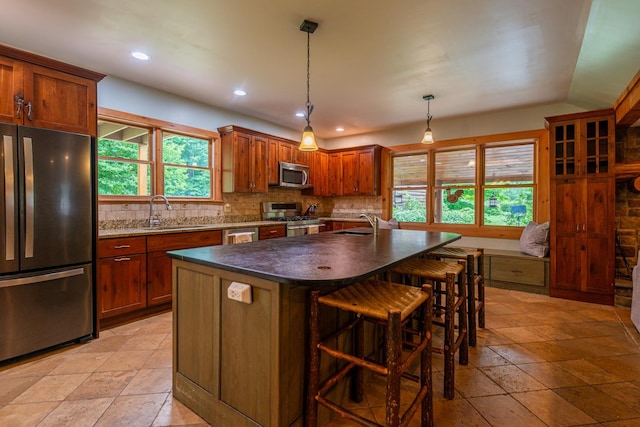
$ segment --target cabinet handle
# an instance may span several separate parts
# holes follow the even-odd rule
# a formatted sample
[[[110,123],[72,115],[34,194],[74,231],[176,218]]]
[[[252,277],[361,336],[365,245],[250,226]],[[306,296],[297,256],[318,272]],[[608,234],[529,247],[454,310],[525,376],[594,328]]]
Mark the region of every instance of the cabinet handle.
[[[580,230],[580,224],[577,224],[576,227],[576,232],[579,232]]]
[[[269,232],[270,234],[274,234],[277,233],[277,230],[270,230]]]
[[[114,246],[114,249],[119,249],[130,248],[131,246],[127,244],[123,244],[125,245],[118,245]]]
[[[132,260],[128,257],[121,257],[119,258],[115,258],[114,261],[116,262],[128,261]]]
[[[30,102],[28,102],[24,104],[27,109],[27,117],[29,121],[32,121],[32,103]]]
[[[582,231],[585,232],[586,232],[586,224],[583,224],[582,227]]]
[[[16,95],[14,98],[16,105],[17,105],[16,110],[16,117],[17,119],[21,119],[21,115],[24,102],[23,96],[21,95]]]

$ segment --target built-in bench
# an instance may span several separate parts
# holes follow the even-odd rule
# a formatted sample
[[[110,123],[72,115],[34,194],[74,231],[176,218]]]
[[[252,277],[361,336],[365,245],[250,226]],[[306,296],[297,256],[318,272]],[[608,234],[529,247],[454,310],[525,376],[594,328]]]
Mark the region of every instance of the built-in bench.
[[[522,253],[518,251],[510,250],[485,249],[485,285],[498,288],[510,289],[548,295],[549,291],[549,257],[540,258]]]

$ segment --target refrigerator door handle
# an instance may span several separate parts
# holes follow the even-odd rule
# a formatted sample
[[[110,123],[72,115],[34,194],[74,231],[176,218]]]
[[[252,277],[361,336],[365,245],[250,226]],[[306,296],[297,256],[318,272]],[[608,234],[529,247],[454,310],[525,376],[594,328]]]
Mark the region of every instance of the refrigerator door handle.
[[[14,190],[15,186],[13,140],[12,135],[3,135],[4,157],[5,211],[5,261],[13,261],[15,258],[15,196]]]
[[[0,288],[10,287],[44,282],[60,279],[72,277],[84,274],[84,269],[83,267],[59,272],[51,273],[40,275],[0,281]]]
[[[34,238],[34,182],[33,159],[32,137],[23,137],[24,153],[24,160],[25,164],[24,168],[25,180],[25,258],[33,258]]]

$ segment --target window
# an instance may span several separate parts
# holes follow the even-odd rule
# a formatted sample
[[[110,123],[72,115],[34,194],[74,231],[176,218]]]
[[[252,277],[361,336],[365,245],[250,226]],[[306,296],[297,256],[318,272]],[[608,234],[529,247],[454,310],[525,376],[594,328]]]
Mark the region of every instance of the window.
[[[163,194],[169,197],[200,200],[221,200],[220,187],[215,178],[215,154],[219,141],[216,133],[104,109],[102,109],[98,122],[98,192],[101,200],[146,197],[156,194]]]
[[[488,227],[521,227],[534,219],[536,186],[535,177],[535,154],[538,140],[534,138],[503,140],[499,137],[493,140],[489,137],[483,137],[481,141],[452,141],[421,152],[397,152],[392,157],[392,172],[393,186],[391,196],[391,215],[401,222],[421,223],[441,229],[451,225],[481,229]]]

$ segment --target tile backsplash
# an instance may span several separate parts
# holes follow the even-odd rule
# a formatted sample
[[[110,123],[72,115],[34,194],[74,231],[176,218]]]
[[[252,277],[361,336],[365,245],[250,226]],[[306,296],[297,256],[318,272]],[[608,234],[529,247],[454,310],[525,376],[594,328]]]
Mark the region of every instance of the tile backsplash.
[[[271,186],[268,193],[256,193],[252,194],[238,193],[227,193],[223,195],[223,203],[204,203],[171,201],[172,210],[167,210],[162,200],[156,200],[153,207],[153,214],[159,214],[164,224],[179,225],[229,223],[253,221],[262,220],[260,206],[262,202],[301,202],[303,213],[310,204],[318,204],[318,215],[322,217],[355,218],[361,213],[369,213],[381,216],[382,208],[382,197],[318,197],[302,195],[300,190],[284,189]],[[102,230],[136,228],[144,227],[148,222],[150,207],[148,201],[139,203],[100,203],[98,215],[99,219],[99,227]]]

